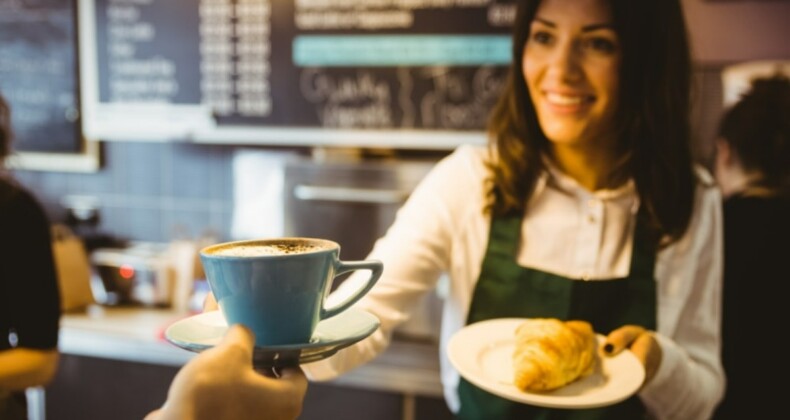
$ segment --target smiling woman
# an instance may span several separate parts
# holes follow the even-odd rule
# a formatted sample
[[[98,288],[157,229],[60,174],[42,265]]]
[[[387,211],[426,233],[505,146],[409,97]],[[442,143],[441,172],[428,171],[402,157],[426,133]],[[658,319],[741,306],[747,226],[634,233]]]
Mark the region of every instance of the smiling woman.
[[[610,8],[606,4],[601,7],[579,7],[579,3],[547,2],[530,26],[529,38],[524,46],[523,73],[543,133],[552,143],[554,154],[562,168],[591,190],[609,187],[618,180],[600,179],[599,175],[608,175],[605,169],[613,166],[617,158],[614,125],[618,88],[618,76],[621,54],[618,37],[613,26]],[[582,165],[596,162],[592,172],[582,170]],[[574,164],[581,157],[585,163]]]
[[[601,406],[558,410],[556,405],[512,402],[480,387],[474,376],[464,377],[442,353],[442,378],[448,407],[461,419],[587,419],[658,418],[708,419],[721,397],[724,383],[720,360],[719,317],[722,269],[721,198],[707,171],[692,164],[689,144],[690,56],[680,0],[520,0],[514,26],[510,75],[488,125],[490,148],[463,146],[436,165],[409,197],[384,237],[378,240],[368,258],[381,260],[386,268],[376,286],[355,306],[379,317],[382,327],[368,338],[327,359],[304,367],[313,379],[329,379],[372,359],[388,345],[393,330],[411,315],[416,302],[446,274],[450,280],[442,318],[441,348],[446,350],[454,337],[484,321],[506,318],[555,318],[587,321],[602,338],[604,357],[632,354],[644,368],[644,381],[635,395]],[[342,296],[364,279],[354,275],[335,291]],[[482,333],[475,338],[484,345],[491,336]]]

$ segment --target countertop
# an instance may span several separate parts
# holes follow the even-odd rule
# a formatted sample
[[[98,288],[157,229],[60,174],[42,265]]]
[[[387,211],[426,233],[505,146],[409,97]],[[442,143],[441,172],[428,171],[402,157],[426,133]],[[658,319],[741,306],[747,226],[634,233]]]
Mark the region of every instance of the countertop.
[[[85,312],[64,314],[61,319],[59,350],[65,354],[171,366],[182,366],[196,354],[175,346],[165,340],[163,334],[167,325],[191,315],[167,309],[128,306],[124,307],[113,307],[92,305]],[[327,383],[421,396],[442,397],[442,391],[440,380],[437,344],[426,340],[395,339],[385,352],[371,362]]]

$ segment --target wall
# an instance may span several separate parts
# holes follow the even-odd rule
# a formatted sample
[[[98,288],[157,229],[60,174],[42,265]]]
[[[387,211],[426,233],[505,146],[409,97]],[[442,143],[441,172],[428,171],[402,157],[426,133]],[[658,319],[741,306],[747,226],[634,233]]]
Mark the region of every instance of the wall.
[[[16,170],[12,173],[42,201],[53,221],[64,221],[66,217],[63,202],[64,197],[85,195],[97,198],[101,221],[95,230],[125,240],[164,242],[182,238],[195,239],[209,233],[219,240],[230,240],[233,210],[233,160],[235,146],[161,142],[102,142],[102,168],[94,173],[45,172],[25,170]],[[712,152],[712,138],[721,110],[721,91],[718,66],[705,66],[697,69],[697,99],[693,118],[695,138],[694,153],[704,164],[709,165]]]
[[[231,161],[233,148],[179,143],[121,142],[107,142],[103,145],[103,168],[95,173],[66,173],[17,170],[13,174],[42,201],[53,220],[64,221],[66,216],[62,202],[64,197],[71,195],[87,195],[98,198],[100,214],[99,231],[124,239],[162,242],[177,238],[196,238],[207,233],[213,233],[223,239],[229,236],[231,223],[233,190]]]
[[[18,170],[14,174],[43,201],[54,220],[63,220],[64,212],[61,202],[65,195],[90,195],[99,198],[101,218],[99,229],[125,239],[152,241],[166,241],[178,237],[196,237],[211,231],[221,239],[230,239],[233,195],[232,168],[233,145],[212,146],[183,143],[107,142],[103,144],[103,168],[97,173],[80,174]],[[695,137],[694,154],[708,166],[712,156],[712,139],[722,110],[719,74],[722,65],[751,59],[790,58],[790,26],[786,23],[790,12],[790,1],[726,1],[682,0],[687,15],[697,69],[697,87],[693,120]]]
[[[790,1],[785,0],[765,1],[740,1],[682,0],[692,41],[693,54],[697,63],[728,63],[752,60],[790,58],[790,25],[787,20],[790,15]]]

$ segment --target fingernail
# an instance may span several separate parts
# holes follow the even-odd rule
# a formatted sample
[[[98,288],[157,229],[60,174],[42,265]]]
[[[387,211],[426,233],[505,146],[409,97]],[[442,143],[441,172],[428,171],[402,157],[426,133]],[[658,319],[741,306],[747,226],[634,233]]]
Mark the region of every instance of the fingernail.
[[[604,347],[603,349],[605,353],[610,354],[613,352],[614,348],[613,344],[609,343],[607,343]]]

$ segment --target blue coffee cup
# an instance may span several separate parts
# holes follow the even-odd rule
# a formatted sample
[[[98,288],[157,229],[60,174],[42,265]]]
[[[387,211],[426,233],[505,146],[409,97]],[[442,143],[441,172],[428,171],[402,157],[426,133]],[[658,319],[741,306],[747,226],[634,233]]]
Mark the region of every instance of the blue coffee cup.
[[[216,244],[200,250],[200,258],[211,290],[228,324],[243,324],[255,333],[256,345],[260,347],[309,343],[319,322],[343,312],[367,293],[378,280],[383,270],[383,264],[377,260],[355,261],[343,261],[339,259],[340,247],[338,243],[326,239],[292,237],[239,241]],[[354,270],[369,270],[370,274],[366,282],[341,302],[331,307],[326,307],[326,300],[335,277]]]

